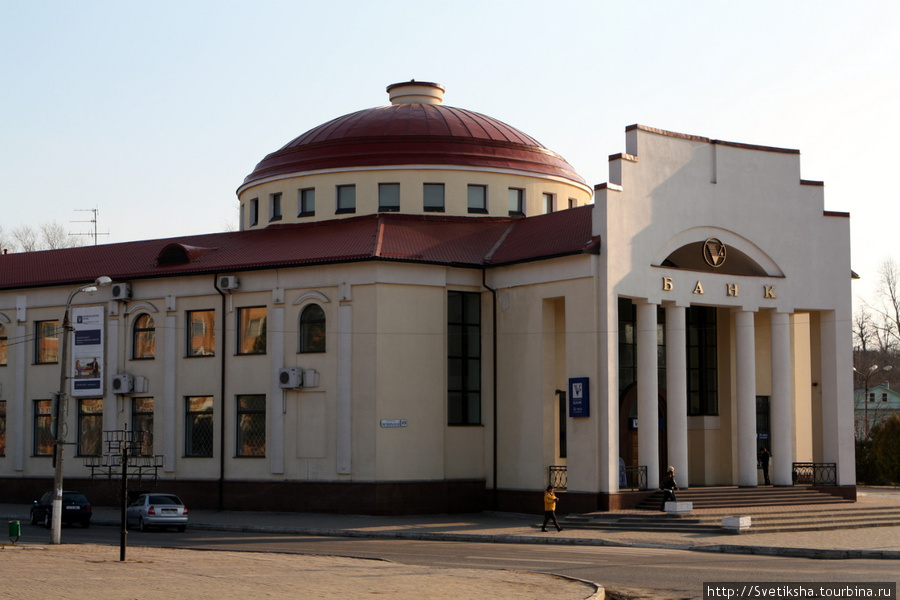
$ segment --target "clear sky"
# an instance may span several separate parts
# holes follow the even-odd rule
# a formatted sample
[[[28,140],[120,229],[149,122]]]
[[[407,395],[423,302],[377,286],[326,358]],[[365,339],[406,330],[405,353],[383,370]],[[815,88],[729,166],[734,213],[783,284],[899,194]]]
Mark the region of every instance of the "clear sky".
[[[528,133],[566,158],[591,185],[608,181],[607,156],[624,151],[624,128],[635,123],[727,141],[800,149],[802,179],[825,181],[825,209],[852,213],[853,267],[864,279],[854,284],[854,296],[870,296],[879,263],[889,256],[900,262],[900,206],[895,189],[900,131],[900,4],[895,0],[755,0],[751,2],[644,0],[457,0],[453,2],[352,0],[176,0],[0,0],[0,225],[6,230],[56,219],[74,231],[88,231],[90,214],[78,210],[98,208],[102,243],[220,231],[237,226],[236,189],[258,161],[304,131],[342,114],[387,103],[386,85],[415,78],[446,85],[445,103],[490,115]]]

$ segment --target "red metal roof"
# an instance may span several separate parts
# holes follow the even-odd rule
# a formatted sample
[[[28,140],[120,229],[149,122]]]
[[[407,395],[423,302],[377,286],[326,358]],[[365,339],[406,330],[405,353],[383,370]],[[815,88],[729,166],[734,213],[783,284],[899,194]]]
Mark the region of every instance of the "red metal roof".
[[[565,159],[541,145],[537,140],[498,120],[479,113],[449,106],[413,103],[391,105],[363,110],[342,116],[312,129],[296,138],[277,151],[266,156],[244,180],[244,185],[272,176],[301,173],[319,169],[410,165],[447,165],[489,168],[504,168],[562,177],[580,184],[586,183]]]
[[[460,217],[387,213],[304,224],[277,226],[259,230],[220,233],[55,250],[0,255],[0,290],[86,283],[103,274],[119,281],[137,279],[373,260],[392,260],[474,268],[543,259],[582,252],[596,241],[591,236],[591,205],[536,217]],[[158,264],[160,253],[176,244],[189,249],[184,263]]]

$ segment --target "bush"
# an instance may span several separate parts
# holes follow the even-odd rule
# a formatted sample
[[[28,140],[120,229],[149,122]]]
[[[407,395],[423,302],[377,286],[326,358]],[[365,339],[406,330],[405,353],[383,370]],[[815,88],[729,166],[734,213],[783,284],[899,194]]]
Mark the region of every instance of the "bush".
[[[895,414],[880,425],[872,440],[872,453],[877,469],[877,474],[881,479],[891,483],[900,483],[900,415]]]
[[[872,440],[856,440],[856,479],[859,484],[863,484],[876,485],[879,481],[875,458],[873,451],[873,444]]]

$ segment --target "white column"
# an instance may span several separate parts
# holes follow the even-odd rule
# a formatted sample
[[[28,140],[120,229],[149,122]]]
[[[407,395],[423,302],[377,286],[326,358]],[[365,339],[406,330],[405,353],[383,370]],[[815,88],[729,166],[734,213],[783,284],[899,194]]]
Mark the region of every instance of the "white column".
[[[756,380],[755,357],[755,321],[753,312],[739,310],[735,315],[737,411],[737,448],[738,486],[756,487],[758,480],[756,442]]]
[[[119,365],[119,320],[110,318],[107,312],[104,317],[107,326],[105,334],[106,372],[105,370],[106,391],[103,404],[103,430],[109,431],[121,429],[118,423],[118,404],[122,402],[122,413],[130,431],[134,429],[131,420],[130,407],[131,397],[119,396],[112,393],[110,381],[114,374],[123,372]],[[156,337],[159,347],[163,347],[168,329],[156,330]],[[101,442],[101,452],[105,454],[107,450],[105,442]]]
[[[853,403],[847,400],[853,397],[852,378],[852,338],[850,314],[839,316],[836,311],[822,311],[820,321],[821,345],[822,435],[823,443],[823,462],[837,464],[837,485],[853,486],[856,482]]]
[[[649,303],[638,303],[637,308],[637,330],[636,335],[638,371],[637,379],[638,403],[638,442],[639,462],[647,467],[648,485],[655,487],[660,479],[659,450],[658,369],[657,353],[658,349],[657,336],[657,305]]]
[[[666,307],[666,371],[667,411],[666,415],[668,454],[669,463],[676,469],[677,479],[682,487],[687,487],[689,482],[688,461],[687,406],[686,316],[684,307],[671,305]]]
[[[154,407],[154,420],[161,419],[163,424],[163,433],[162,454],[165,455],[164,472],[170,473],[175,472],[175,463],[179,455],[176,451],[176,424],[178,420],[178,409],[176,401],[176,335],[167,335],[164,339],[165,352],[164,357],[164,372],[162,410],[158,413]],[[172,332],[176,331],[177,324],[175,315],[168,315],[165,319],[165,330]],[[223,346],[220,350],[224,359],[225,348]]]
[[[768,448],[772,456],[770,467],[770,478],[775,486],[792,486],[793,441],[792,398],[792,377],[791,332],[790,315],[786,313],[772,313],[771,320],[772,397],[771,402],[771,439]]]
[[[338,474],[351,474],[352,442],[352,315],[352,305],[343,302],[338,309],[338,370],[337,393],[337,460]]]
[[[285,391],[279,387],[279,369],[285,365],[285,311],[282,306],[272,307],[268,328],[268,352],[271,358],[271,371],[270,390],[268,395],[267,410],[269,423],[267,449],[272,474],[284,474],[285,454],[284,445]]]
[[[11,418],[12,427],[7,427],[7,431],[15,432],[11,435],[7,435],[7,439],[11,444],[13,470],[18,471],[24,471],[24,458],[26,454],[26,414],[33,417],[34,411],[33,402],[30,406],[26,401],[26,367],[28,363],[26,357],[26,343],[13,344],[12,354],[15,366],[15,381],[13,405],[7,409],[7,418]],[[25,340],[27,335],[25,325],[17,325],[15,331],[16,340]]]

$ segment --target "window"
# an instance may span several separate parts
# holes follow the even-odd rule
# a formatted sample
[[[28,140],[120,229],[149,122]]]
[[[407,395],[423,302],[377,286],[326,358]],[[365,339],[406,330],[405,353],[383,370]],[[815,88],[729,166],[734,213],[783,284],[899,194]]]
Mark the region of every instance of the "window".
[[[718,415],[717,372],[717,324],[716,309],[711,307],[692,306],[687,309],[687,340],[688,414],[692,416],[711,416]]]
[[[188,332],[187,341],[187,356],[191,357],[204,356],[214,356],[215,352],[215,310],[187,311]]]
[[[480,294],[470,292],[448,291],[448,425],[476,425],[481,423],[481,383],[480,379],[481,373],[481,299]]]
[[[887,402],[888,400],[888,395],[886,392],[882,392],[881,397],[881,402]]]
[[[132,357],[137,360],[142,359],[152,359],[155,355],[155,324],[153,319],[150,315],[145,313],[138,316],[134,323]]]
[[[238,354],[266,354],[266,307],[246,307],[238,309]]]
[[[315,215],[315,188],[306,188],[298,190],[298,217],[306,217]]]
[[[356,213],[356,194],[355,185],[339,185],[337,188],[337,205],[336,214],[347,213]]]
[[[868,402],[875,402],[875,392],[870,392],[868,398]]]
[[[299,352],[303,353],[326,352],[326,321],[325,314],[322,308],[315,304],[311,304],[303,309],[300,316]]]
[[[132,402],[131,417],[131,421],[132,431],[144,433],[139,452],[143,456],[149,456],[153,455],[153,427],[154,399],[151,397],[133,398]]]
[[[209,396],[192,396],[186,398],[185,429],[185,457],[213,457],[213,398]]]
[[[548,214],[554,212],[554,195],[549,193],[542,193],[543,205],[543,213]]]
[[[254,226],[258,224],[259,208],[259,203],[258,198],[250,199],[249,210],[250,214],[249,215],[250,227]]]
[[[237,397],[237,407],[236,456],[241,457],[264,457],[266,448],[266,395],[243,395]]]
[[[269,194],[269,222],[282,220],[282,193],[277,193]]]
[[[79,399],[78,404],[78,456],[94,456],[102,454],[103,399],[98,397],[93,399]]]
[[[577,202],[576,199],[572,198],[569,198],[568,201],[568,208],[574,208],[577,206]]]
[[[467,190],[467,204],[469,213],[476,213],[485,214],[488,212],[487,207],[487,186],[481,185],[468,185]]]
[[[5,456],[6,438],[6,400],[0,400],[0,456]]]
[[[41,364],[56,363],[58,359],[58,347],[59,343],[58,330],[58,320],[50,321],[39,321],[35,323],[35,364]]]
[[[8,340],[5,328],[1,323],[0,326],[0,366],[6,366],[8,359]]]
[[[33,451],[33,456],[52,456],[54,447],[54,439],[51,433],[51,425],[53,418],[52,410],[53,406],[52,400],[34,400],[34,407]]]
[[[379,211],[384,212],[396,212],[400,210],[400,183],[379,183]]]
[[[427,212],[444,212],[444,184],[436,183],[425,183],[423,190],[423,209]]]
[[[524,216],[524,205],[525,189],[509,188],[508,192],[509,210],[509,216]]]

